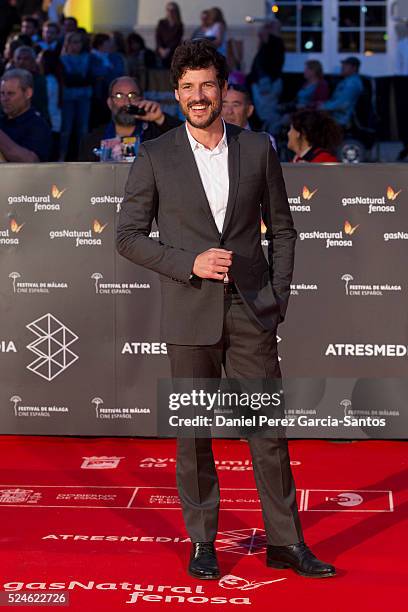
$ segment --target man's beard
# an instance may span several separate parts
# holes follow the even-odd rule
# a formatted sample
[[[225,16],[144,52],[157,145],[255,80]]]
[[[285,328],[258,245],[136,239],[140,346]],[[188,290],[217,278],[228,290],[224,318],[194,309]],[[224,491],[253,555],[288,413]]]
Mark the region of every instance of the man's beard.
[[[123,127],[135,126],[139,120],[136,115],[132,115],[127,112],[126,108],[121,108],[118,110],[112,112],[112,116],[114,123],[115,123]]]
[[[186,118],[187,122],[194,128],[205,129],[209,127],[220,115],[222,111],[222,100],[217,101],[216,105],[211,104],[206,98],[201,100],[192,102],[187,105],[181,105],[181,109],[183,114]],[[204,123],[195,121],[190,115],[190,108],[196,105],[204,105],[212,107],[210,114]]]

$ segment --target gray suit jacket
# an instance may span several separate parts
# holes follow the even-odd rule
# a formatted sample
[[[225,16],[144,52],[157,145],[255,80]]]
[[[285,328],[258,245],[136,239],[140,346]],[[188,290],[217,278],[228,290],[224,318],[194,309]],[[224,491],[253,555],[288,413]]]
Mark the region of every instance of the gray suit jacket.
[[[264,329],[275,329],[284,318],[290,292],[296,236],[279,161],[267,134],[250,132],[227,123],[228,159],[230,187],[226,214],[222,234],[218,231],[205,193],[184,124],[158,138],[141,144],[137,159],[131,167],[121,211],[117,233],[117,249],[124,256],[133,262],[159,273],[162,293],[161,339],[169,343],[188,345],[214,345],[222,335],[224,307],[223,281],[190,278],[196,255],[213,247],[233,250],[232,278],[249,310]],[[261,216],[267,228],[266,237],[269,241],[269,264],[261,247]],[[156,219],[160,234],[159,242],[149,238],[152,223]]]

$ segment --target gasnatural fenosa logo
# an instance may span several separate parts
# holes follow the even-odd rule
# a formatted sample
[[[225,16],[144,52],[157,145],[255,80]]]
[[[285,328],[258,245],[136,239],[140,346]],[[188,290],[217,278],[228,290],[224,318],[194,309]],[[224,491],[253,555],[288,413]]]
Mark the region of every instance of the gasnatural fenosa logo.
[[[21,194],[8,196],[8,201],[9,205],[33,205],[34,212],[55,211],[61,211],[61,206],[59,201],[67,189],[61,189],[55,184],[53,184],[50,189],[50,193],[46,195]]]

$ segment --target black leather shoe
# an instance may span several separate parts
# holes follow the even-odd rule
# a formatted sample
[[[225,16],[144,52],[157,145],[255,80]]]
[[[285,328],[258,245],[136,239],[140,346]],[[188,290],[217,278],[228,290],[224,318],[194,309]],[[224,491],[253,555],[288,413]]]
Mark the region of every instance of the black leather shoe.
[[[303,576],[323,578],[324,577],[336,576],[336,570],[334,566],[323,562],[317,559],[305,543],[302,541],[296,544],[285,546],[279,546],[267,545],[267,559],[266,563],[268,567],[272,567],[280,569],[292,569],[299,574]]]
[[[220,577],[220,571],[218,566],[214,544],[213,542],[199,542],[192,544],[192,551],[188,570],[190,575],[202,579],[216,579]]]

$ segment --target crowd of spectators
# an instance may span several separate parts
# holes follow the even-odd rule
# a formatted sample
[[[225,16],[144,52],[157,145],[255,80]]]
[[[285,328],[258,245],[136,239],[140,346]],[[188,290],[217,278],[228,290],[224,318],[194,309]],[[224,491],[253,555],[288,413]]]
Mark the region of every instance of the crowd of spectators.
[[[175,49],[186,36],[179,5],[175,2],[166,3],[164,18],[159,20],[156,29],[156,49],[149,49],[140,33],[132,32],[125,36],[120,31],[90,34],[78,26],[76,19],[61,12],[65,0],[0,0],[0,10],[3,17],[0,34],[0,154],[4,161],[80,161],[133,159],[141,140],[155,137],[180,123],[180,118],[163,113],[159,103],[143,99],[143,90],[147,84],[147,74],[152,70],[169,70]],[[201,11],[199,26],[193,32],[192,39],[207,38],[228,58],[230,70],[229,87],[223,110],[225,120],[246,128],[268,131],[273,142],[281,143],[284,133],[285,145],[294,155],[295,161],[336,161],[336,149],[350,125],[359,98],[364,88],[359,73],[360,61],[353,56],[342,61],[342,77],[335,87],[329,87],[320,62],[313,60],[305,62],[304,82],[292,100],[282,105],[283,80],[282,75],[285,58],[285,49],[278,20],[265,23],[259,30],[259,45],[248,74],[242,73],[239,59],[234,54],[233,40],[229,40],[227,24],[221,9],[214,7]]]

